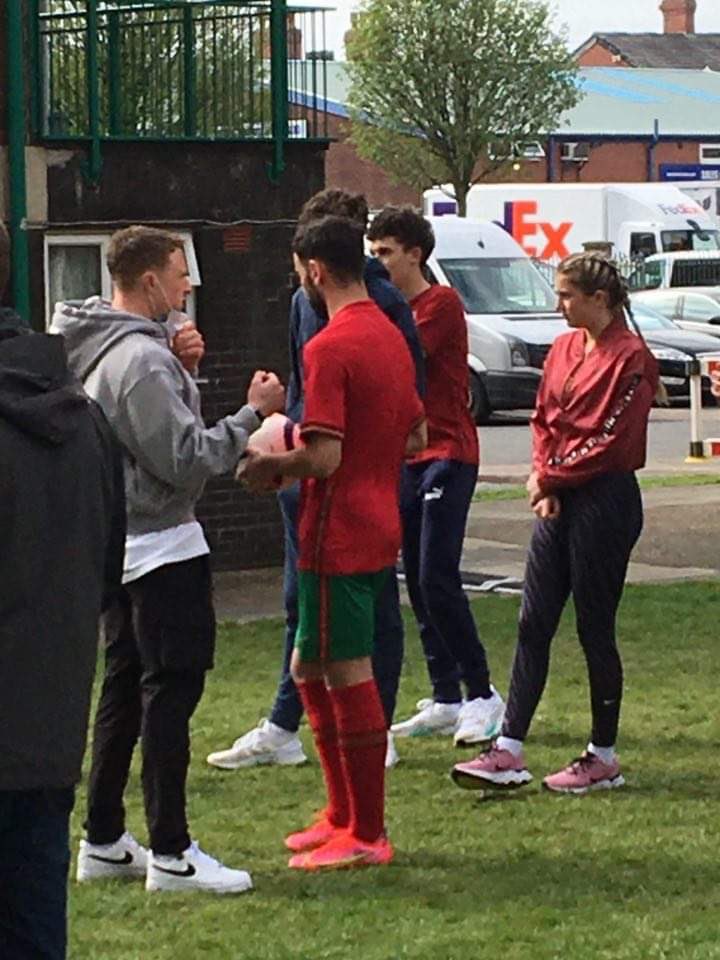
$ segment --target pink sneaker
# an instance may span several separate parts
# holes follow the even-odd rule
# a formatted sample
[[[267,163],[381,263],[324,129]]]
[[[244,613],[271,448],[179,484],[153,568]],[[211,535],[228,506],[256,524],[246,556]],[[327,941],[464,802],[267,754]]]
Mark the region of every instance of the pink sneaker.
[[[592,753],[585,752],[582,756],[574,760],[564,769],[554,774],[547,776],[543,781],[543,787],[554,792],[581,794],[596,790],[611,789],[623,786],[625,782],[616,757],[610,765],[605,763]]]
[[[490,748],[471,761],[456,764],[451,773],[454,782],[461,788],[481,790],[489,788],[504,789],[513,789],[528,783],[533,779],[525,764],[523,753],[517,756],[508,750],[499,749],[494,742]]]

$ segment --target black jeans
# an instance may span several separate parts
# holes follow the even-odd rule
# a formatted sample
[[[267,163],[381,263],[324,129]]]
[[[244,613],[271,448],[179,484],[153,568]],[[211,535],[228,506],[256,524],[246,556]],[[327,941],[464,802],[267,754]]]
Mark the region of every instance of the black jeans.
[[[601,748],[616,744],[623,685],[622,667],[615,636],[615,620],[624,585],[630,554],[642,530],[642,502],[635,475],[626,473],[601,476],[579,488],[564,491],[560,496],[562,509],[558,519],[536,521],[528,555],[518,637],[502,735],[524,741],[547,678],[551,643],[568,596],[573,595],[578,636],[586,658],[590,687],[592,719],[592,743]]]
[[[142,783],[151,850],[166,856],[184,851],[190,843],[186,818],[185,790],[190,754],[189,721],[202,695],[206,671],[213,666],[215,627],[209,558],[204,556],[183,562],[165,565],[126,585],[114,607],[104,616],[105,674],[94,725],[92,762],[88,791],[87,836],[92,844],[107,844],[116,841],[126,829],[123,799],[135,742],[142,738]]]
[[[477,480],[477,465],[450,460],[434,460],[405,466],[403,470],[400,503],[403,528],[403,559],[409,596],[418,625],[435,701],[443,703],[459,703],[463,697],[461,682],[465,684],[468,700],[489,695],[489,671],[486,656],[462,585],[460,566],[467,516]]]
[[[68,788],[27,791],[0,791],[0,957],[4,960],[64,960],[66,953],[67,925],[66,914],[68,869],[70,860],[69,845],[69,821],[74,799],[74,789]]]

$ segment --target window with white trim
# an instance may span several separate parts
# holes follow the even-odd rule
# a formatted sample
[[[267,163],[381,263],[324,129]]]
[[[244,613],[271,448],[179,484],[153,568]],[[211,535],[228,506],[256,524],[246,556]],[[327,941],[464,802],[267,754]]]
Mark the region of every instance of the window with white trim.
[[[90,234],[70,233],[47,233],[44,238],[44,277],[46,312],[46,328],[50,324],[56,302],[70,300],[82,301],[97,294],[108,301],[112,296],[112,282],[107,266],[107,251],[111,233]],[[202,285],[197,259],[191,234],[185,231],[172,231],[183,240],[190,279],[193,288]],[[196,296],[193,289],[186,302],[186,314],[195,321]]]
[[[707,165],[716,165],[720,164],[720,143],[709,143],[700,145],[700,163]]]

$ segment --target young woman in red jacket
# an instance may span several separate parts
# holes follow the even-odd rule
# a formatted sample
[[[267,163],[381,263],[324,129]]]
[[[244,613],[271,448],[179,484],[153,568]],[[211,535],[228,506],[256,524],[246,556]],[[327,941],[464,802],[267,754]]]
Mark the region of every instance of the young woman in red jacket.
[[[557,339],[548,355],[532,421],[533,470],[526,487],[537,519],[529,549],[517,645],[502,732],[490,749],[471,762],[458,764],[453,771],[454,782],[465,788],[514,788],[533,780],[523,758],[523,744],[546,682],[551,642],[570,593],[574,599],[578,635],[586,658],[591,692],[592,734],[586,751],[566,768],[545,778],[542,785],[553,791],[579,793],[622,786],[624,782],[615,750],[622,691],[622,668],[615,637],[615,620],[631,552],[642,529],[642,503],[634,471],[645,464],[648,415],[658,388],[657,364],[642,338],[628,329],[624,314],[631,311],[625,283],[613,264],[596,254],[578,254],[565,259],[558,268],[556,284],[560,309],[573,331]]]

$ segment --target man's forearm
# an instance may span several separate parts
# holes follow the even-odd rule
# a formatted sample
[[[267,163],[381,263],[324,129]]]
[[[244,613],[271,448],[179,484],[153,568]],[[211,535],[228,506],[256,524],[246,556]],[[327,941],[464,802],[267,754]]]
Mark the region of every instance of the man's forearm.
[[[271,464],[279,476],[301,479],[312,477],[318,477],[322,478],[328,476],[333,470],[328,470],[323,458],[311,447],[301,447],[286,453],[266,455],[266,459]]]

